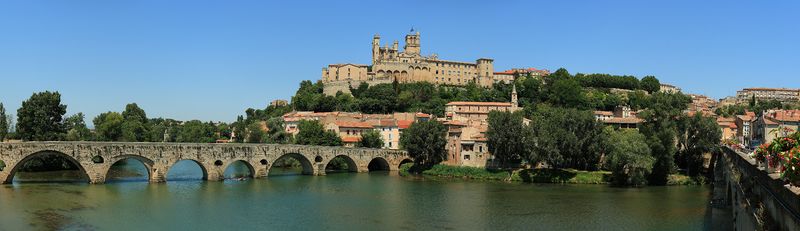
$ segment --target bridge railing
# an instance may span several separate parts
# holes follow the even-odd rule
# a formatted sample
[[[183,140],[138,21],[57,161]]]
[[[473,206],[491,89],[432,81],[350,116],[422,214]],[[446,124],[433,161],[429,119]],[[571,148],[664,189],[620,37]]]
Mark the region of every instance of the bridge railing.
[[[779,173],[769,173],[762,168],[758,167],[756,160],[752,158],[747,154],[733,149],[729,147],[724,147],[724,158],[732,164],[736,171],[740,185],[750,186],[750,188],[743,189],[758,196],[763,204],[778,226],[788,230],[795,230],[800,227],[800,187],[796,187],[789,184],[781,178]]]

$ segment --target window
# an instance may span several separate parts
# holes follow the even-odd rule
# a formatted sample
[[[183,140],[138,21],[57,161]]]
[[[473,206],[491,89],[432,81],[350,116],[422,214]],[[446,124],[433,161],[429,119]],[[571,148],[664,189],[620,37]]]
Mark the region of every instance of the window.
[[[470,155],[464,155],[464,160],[470,160]]]
[[[479,146],[479,152],[481,152],[482,154],[483,150],[483,146]]]

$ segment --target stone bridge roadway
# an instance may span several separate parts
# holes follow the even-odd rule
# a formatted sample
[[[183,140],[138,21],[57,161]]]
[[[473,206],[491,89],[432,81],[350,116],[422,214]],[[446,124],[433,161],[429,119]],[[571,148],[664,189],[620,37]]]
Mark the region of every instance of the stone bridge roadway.
[[[118,161],[131,158],[141,161],[149,170],[149,182],[165,182],[168,170],[179,160],[190,160],[196,162],[203,170],[203,179],[214,181],[222,180],[225,169],[232,163],[240,161],[247,165],[254,178],[266,177],[273,163],[280,158],[287,156],[299,159],[303,168],[303,174],[312,175],[325,175],[325,166],[335,157],[342,156],[346,159],[352,172],[367,172],[371,162],[382,169],[393,171],[398,170],[400,164],[410,161],[406,152],[398,150],[354,148],[313,146],[268,144],[208,144],[186,143],[134,143],[112,142],[24,142],[20,143],[0,143],[0,158],[6,167],[0,166],[0,182],[10,183],[19,167],[30,158],[43,153],[55,153],[64,157],[76,164],[86,175],[91,183],[104,183],[109,168]]]

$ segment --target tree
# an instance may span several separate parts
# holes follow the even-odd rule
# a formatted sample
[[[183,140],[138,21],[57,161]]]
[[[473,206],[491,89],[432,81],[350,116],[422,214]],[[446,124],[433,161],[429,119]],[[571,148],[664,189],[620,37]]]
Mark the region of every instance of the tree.
[[[22,102],[22,106],[17,113],[17,134],[18,138],[28,141],[39,141],[60,140],[64,135],[65,131],[62,122],[62,118],[66,111],[67,106],[61,103],[61,96],[59,92],[54,92],[46,91],[44,92],[35,93],[27,100]]]
[[[124,123],[124,119],[122,115],[117,112],[113,112],[109,111],[109,112],[102,113],[93,119],[93,122],[95,129],[96,140],[101,141],[120,141],[122,138],[122,124]]]
[[[410,157],[414,159],[415,167],[419,170],[428,169],[434,165],[439,163],[445,160],[447,156],[445,148],[447,128],[442,124],[434,120],[420,121],[415,122],[401,134],[400,141],[401,146],[408,151]]]
[[[573,108],[587,108],[585,94],[582,88],[576,80],[570,79],[563,79],[561,80],[556,80],[550,88],[549,101],[554,105]]]
[[[373,148],[379,148],[383,147],[384,143],[380,133],[378,130],[370,130],[361,134],[361,139],[357,145],[358,147]]]
[[[609,146],[609,150],[605,165],[612,171],[612,179],[615,184],[622,185],[626,185],[641,186],[647,184],[647,178],[651,171],[655,160],[651,155],[651,151],[646,141],[646,137],[635,130],[631,129],[622,129],[622,130],[610,132]]]
[[[248,125],[247,128],[247,134],[246,139],[248,143],[263,143],[266,138],[265,132],[263,130],[261,124],[262,123],[258,121],[254,121],[254,122]]]
[[[644,110],[640,115],[645,121],[640,127],[640,132],[645,135],[655,161],[652,171],[648,179],[648,184],[659,185],[666,185],[668,175],[676,171],[676,166],[674,160],[677,150],[676,146],[677,130],[676,120],[688,106],[691,101],[689,97],[679,93],[664,93],[658,92],[651,95],[650,102],[650,107]]]
[[[127,104],[125,109],[122,114],[123,118],[127,121],[138,121],[143,124],[147,123],[148,121],[145,111],[139,107],[136,103],[129,103],[131,104]]]
[[[8,120],[7,117],[8,117],[6,114],[5,109],[2,103],[0,103],[0,142],[3,142],[7,136],[9,128]]]
[[[335,132],[331,131],[326,131],[323,126],[319,121],[309,120],[302,120],[298,126],[299,131],[295,137],[295,143],[303,145],[311,145],[334,146],[341,146],[343,143],[340,137]]]
[[[268,130],[267,135],[267,143],[272,143],[283,144],[290,143],[292,136],[284,131],[284,120],[280,117],[275,117],[270,119],[266,121]]]
[[[682,117],[678,124],[678,130],[680,135],[678,140],[679,156],[680,163],[686,168],[688,176],[697,176],[701,171],[703,167],[703,154],[715,151],[718,147],[718,144],[721,139],[721,132],[715,120],[710,117],[703,117],[699,112],[693,116],[687,117]]]
[[[148,120],[145,111],[139,107],[136,103],[127,104],[125,109],[121,114],[123,118],[124,122],[121,126],[121,134],[120,141],[131,142],[136,142],[145,141],[147,137],[147,129]]]
[[[511,162],[516,162],[522,159],[522,157],[535,158],[529,155],[532,147],[528,141],[530,130],[523,123],[523,117],[521,112],[514,113],[510,112],[490,111],[488,118],[488,129],[486,133],[488,146],[489,150],[497,160],[499,160],[502,166],[506,166]]]
[[[530,127],[531,132],[528,143],[534,144],[529,161],[541,160],[546,162],[549,166],[557,168],[574,168],[584,170],[594,170],[598,167],[603,145],[602,134],[602,126],[594,117],[590,111],[579,110],[572,108],[562,108],[542,106],[534,109],[527,109],[532,121]]]
[[[178,135],[176,140],[177,142],[198,143],[212,143],[216,141],[214,134],[215,128],[212,123],[204,123],[198,120],[190,120],[192,121],[185,122],[179,129]]]
[[[87,127],[85,123],[85,117],[83,113],[78,113],[65,118],[63,123],[67,132],[64,140],[71,141],[86,141],[91,139],[91,131]]]
[[[650,93],[658,92],[660,89],[661,84],[657,78],[653,76],[644,76],[646,77],[642,78],[640,83],[641,89],[646,91]]]

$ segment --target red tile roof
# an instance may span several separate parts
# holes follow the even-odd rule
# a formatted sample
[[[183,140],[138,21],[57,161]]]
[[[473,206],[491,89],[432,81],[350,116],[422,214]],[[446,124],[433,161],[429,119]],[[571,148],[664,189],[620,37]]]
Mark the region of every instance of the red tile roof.
[[[373,127],[370,123],[364,122],[341,121],[340,121],[336,121],[335,123],[338,127],[343,128],[373,128]]]
[[[445,105],[450,106],[492,106],[507,107],[511,107],[512,105],[511,103],[503,102],[473,102],[459,101],[455,101],[447,104]]]
[[[411,120],[397,120],[397,122],[399,129],[406,129],[414,122]]]

